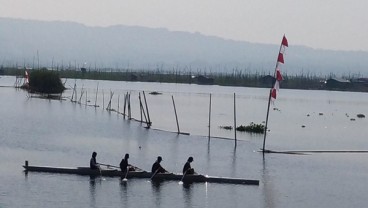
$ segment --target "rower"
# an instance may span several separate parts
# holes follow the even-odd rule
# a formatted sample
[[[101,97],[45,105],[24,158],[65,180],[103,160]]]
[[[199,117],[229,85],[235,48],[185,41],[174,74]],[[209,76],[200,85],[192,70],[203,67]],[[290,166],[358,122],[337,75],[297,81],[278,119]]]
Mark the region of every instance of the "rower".
[[[193,167],[192,169],[190,163],[193,162],[193,157],[189,157],[183,168],[183,173],[184,175],[189,174],[195,174]]]
[[[160,165],[161,160],[162,162],[162,157],[160,156],[158,156],[156,161],[155,162],[152,166],[151,173],[153,174],[160,173],[164,173],[168,172]]]
[[[93,169],[99,169],[100,168],[98,163],[96,162],[96,158],[97,154],[98,153],[94,152],[93,151],[92,156],[90,160],[90,168]]]
[[[135,171],[135,168],[131,165],[128,163],[129,155],[130,154],[125,154],[124,158],[121,160],[120,164],[120,168],[122,172],[128,171],[127,170],[129,167],[129,171]]]

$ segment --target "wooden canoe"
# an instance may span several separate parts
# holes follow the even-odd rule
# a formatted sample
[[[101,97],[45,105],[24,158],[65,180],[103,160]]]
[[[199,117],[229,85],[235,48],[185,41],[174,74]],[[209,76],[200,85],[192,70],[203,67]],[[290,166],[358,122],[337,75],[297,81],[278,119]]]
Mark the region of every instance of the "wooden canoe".
[[[96,177],[100,176],[111,177],[120,177],[124,178],[125,176],[129,179],[130,178],[142,178],[151,179],[153,173],[141,170],[135,171],[129,171],[127,175],[123,172],[117,169],[108,169],[94,170],[87,167],[79,167],[75,168],[69,167],[62,167],[40,166],[30,166],[27,161],[24,167],[26,172],[43,172],[65,174],[72,174],[93,176]],[[205,182],[216,183],[242,184],[247,185],[259,185],[259,180],[253,180],[237,178],[219,177],[200,175],[197,174],[193,175],[186,175],[183,177],[183,174],[165,173],[157,173],[151,180],[174,180],[179,181],[183,179],[184,183]]]

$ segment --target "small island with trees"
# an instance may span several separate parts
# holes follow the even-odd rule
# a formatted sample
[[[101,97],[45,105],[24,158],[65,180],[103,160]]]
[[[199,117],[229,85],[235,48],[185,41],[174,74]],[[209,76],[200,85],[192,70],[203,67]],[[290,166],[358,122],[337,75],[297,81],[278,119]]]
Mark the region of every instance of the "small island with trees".
[[[20,87],[28,91],[29,93],[36,94],[40,95],[41,97],[50,98],[60,98],[61,92],[62,94],[65,89],[65,88],[58,73],[59,72],[53,71],[48,70],[44,68],[43,69],[37,70],[33,70],[30,72],[28,71],[26,72],[27,76],[26,78],[27,80],[23,86]]]

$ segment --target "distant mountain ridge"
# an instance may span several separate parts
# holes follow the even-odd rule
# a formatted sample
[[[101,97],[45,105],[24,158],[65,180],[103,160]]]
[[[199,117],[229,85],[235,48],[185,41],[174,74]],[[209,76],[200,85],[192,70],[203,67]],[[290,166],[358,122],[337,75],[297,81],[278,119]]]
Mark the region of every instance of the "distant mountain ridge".
[[[78,23],[53,21],[55,22],[0,18],[0,65],[25,65],[31,67],[37,65],[39,60],[41,66],[72,66],[92,68],[109,68],[154,70],[158,69],[169,70],[178,70],[210,72],[231,72],[235,69],[248,72],[273,73],[279,45],[253,43],[242,41],[234,41],[212,36],[207,36],[196,33],[170,31],[162,28],[157,29],[134,26],[89,27]],[[368,70],[368,52],[362,51],[339,51],[314,49],[303,46],[293,46],[292,37],[288,37],[290,45],[286,52],[285,59],[285,65],[281,68],[286,74],[306,74],[327,75],[331,73],[339,75],[358,74],[366,75]]]

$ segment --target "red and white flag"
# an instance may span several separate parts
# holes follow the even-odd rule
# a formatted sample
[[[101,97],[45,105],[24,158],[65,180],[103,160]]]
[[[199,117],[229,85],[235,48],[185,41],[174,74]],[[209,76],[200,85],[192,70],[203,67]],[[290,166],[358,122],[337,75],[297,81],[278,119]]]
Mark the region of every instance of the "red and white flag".
[[[285,48],[288,47],[288,42],[285,36],[286,35],[284,35],[282,40],[278,57],[274,75],[275,81],[275,83],[272,89],[271,90],[271,97],[273,102],[276,98],[277,91],[279,91],[280,85],[280,83],[283,79],[280,69],[279,65],[282,64],[284,64],[284,56]]]
[[[288,42],[284,34],[282,41],[282,45],[288,47]]]
[[[283,53],[280,52],[278,56],[278,61],[279,63],[283,63],[284,65],[284,62]]]

